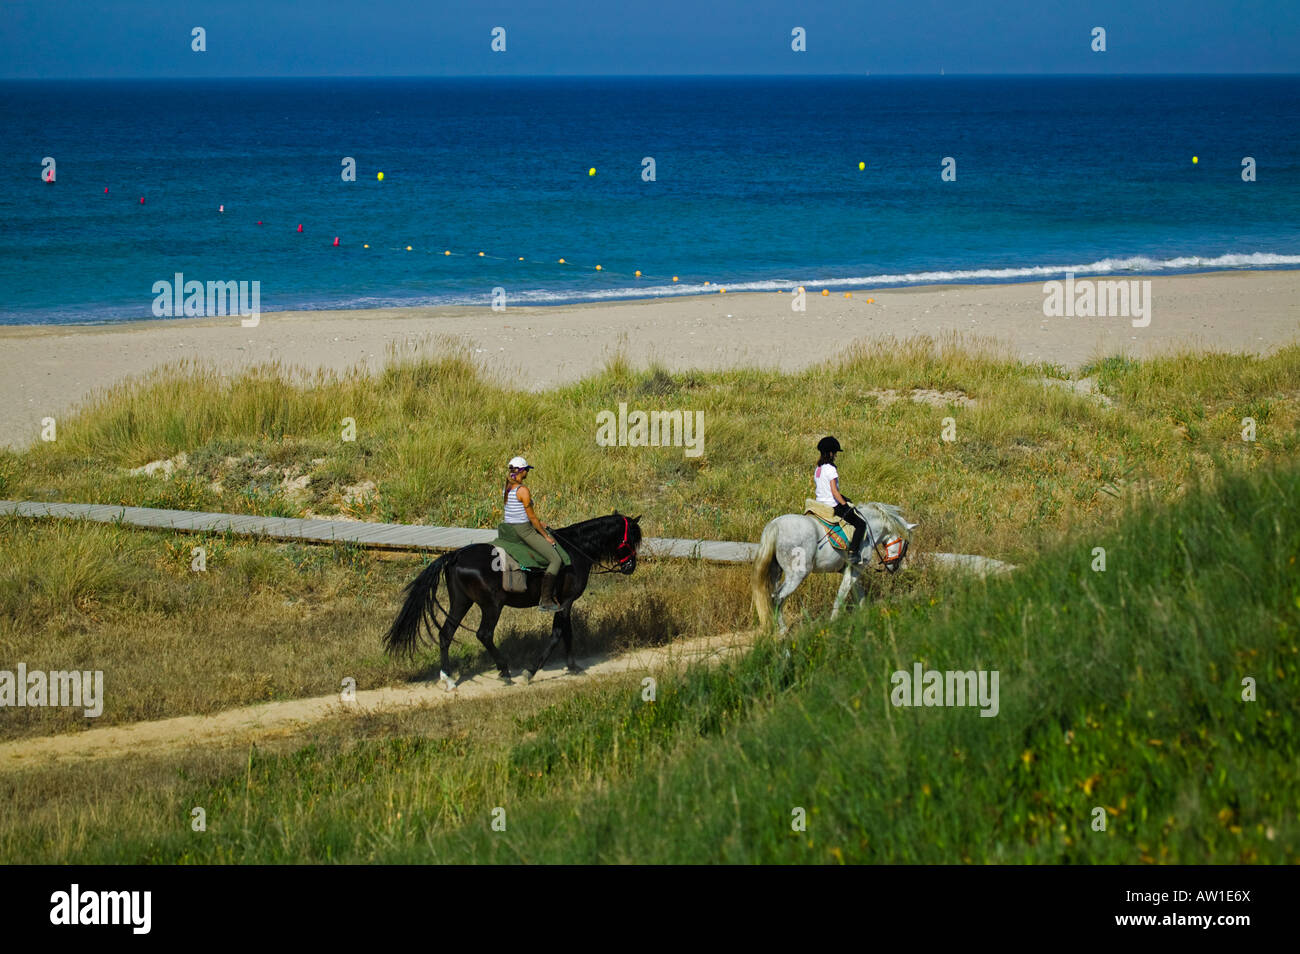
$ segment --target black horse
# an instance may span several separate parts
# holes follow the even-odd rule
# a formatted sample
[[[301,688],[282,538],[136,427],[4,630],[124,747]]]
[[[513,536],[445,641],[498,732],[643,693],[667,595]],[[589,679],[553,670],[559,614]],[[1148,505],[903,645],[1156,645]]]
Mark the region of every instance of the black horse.
[[[437,558],[407,586],[405,601],[384,640],[388,652],[414,653],[424,623],[431,638],[436,621],[435,606],[447,615],[437,633],[441,652],[440,678],[452,689],[456,685],[450,674],[449,648],[457,627],[473,603],[481,609],[481,621],[476,634],[493,659],[503,679],[510,682],[510,668],[492,638],[503,607],[535,607],[539,604],[542,572],[529,572],[526,592],[508,593],[502,588],[501,569],[490,543],[470,545]],[[554,614],[551,639],[533,668],[525,671],[528,680],[543,666],[560,639],[564,638],[569,673],[580,672],[574,656],[571,619],[571,607],[586,589],[593,567],[608,562],[613,570],[628,574],[634,571],[641,534],[637,517],[628,517],[615,512],[611,515],[590,519],[568,527],[550,530],[555,539],[565,547],[573,564],[562,568],[555,585],[555,598],[562,608]],[[439,578],[446,575],[449,597],[447,608],[437,600]]]

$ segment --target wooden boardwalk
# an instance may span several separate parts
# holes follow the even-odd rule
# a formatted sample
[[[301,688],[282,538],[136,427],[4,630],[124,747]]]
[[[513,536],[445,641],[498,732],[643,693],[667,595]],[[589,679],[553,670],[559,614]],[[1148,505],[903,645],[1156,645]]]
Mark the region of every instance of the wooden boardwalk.
[[[495,530],[330,520],[269,517],[94,504],[0,501],[0,514],[87,520],[146,528],[191,532],[225,533],[321,543],[346,542],[370,548],[398,550],[452,550],[475,543],[489,542],[497,536]],[[739,542],[661,538],[645,538],[640,548],[641,555],[665,558],[698,560],[713,563],[751,563],[756,555],[756,544]]]

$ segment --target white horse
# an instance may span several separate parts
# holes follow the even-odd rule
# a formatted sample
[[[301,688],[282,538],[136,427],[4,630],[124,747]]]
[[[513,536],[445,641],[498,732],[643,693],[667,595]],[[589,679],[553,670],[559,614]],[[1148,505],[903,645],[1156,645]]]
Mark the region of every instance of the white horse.
[[[773,519],[765,528],[760,539],[752,577],[753,602],[762,626],[770,629],[774,614],[782,635],[788,628],[781,615],[782,604],[811,572],[844,572],[830,617],[835,619],[851,588],[858,604],[864,597],[860,576],[872,563],[888,559],[891,569],[897,568],[898,540],[910,545],[911,530],[917,525],[906,521],[896,506],[871,501],[853,507],[867,523],[861,550],[866,558],[860,565],[847,564],[843,551],[833,548],[826,526],[815,517],[807,514],[786,514]],[[892,541],[895,547],[888,554],[884,550]]]

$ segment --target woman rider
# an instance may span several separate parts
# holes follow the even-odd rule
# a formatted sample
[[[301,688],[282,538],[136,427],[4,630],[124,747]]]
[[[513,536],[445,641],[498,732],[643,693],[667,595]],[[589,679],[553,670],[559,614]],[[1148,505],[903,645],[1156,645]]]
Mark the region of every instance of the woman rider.
[[[541,593],[538,609],[544,612],[557,612],[560,608],[554,597],[554,588],[562,563],[561,557],[555,546],[555,541],[547,526],[542,523],[533,510],[531,494],[523,483],[532,467],[522,456],[516,456],[509,461],[507,481],[503,495],[504,505],[504,522],[511,525],[519,540],[548,562],[541,586]]]
[[[843,496],[838,487],[838,471],[834,464],[836,454],[843,449],[834,436],[826,436],[818,444],[819,458],[813,477],[817,501],[833,508],[834,514],[854,526],[854,531],[846,560],[851,564],[861,564],[860,548],[866,528],[866,522],[851,505],[849,499]]]

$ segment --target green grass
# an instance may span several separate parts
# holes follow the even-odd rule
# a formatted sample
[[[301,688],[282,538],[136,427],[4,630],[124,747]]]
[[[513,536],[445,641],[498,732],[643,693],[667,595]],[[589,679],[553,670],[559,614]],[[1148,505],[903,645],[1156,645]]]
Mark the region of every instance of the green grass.
[[[789,646],[762,639],[751,655],[710,670],[661,674],[655,703],[643,703],[639,677],[518,689],[493,700],[390,715],[340,718],[248,750],[221,749],[27,770],[0,776],[0,861],[796,860],[801,861],[1296,861],[1296,795],[1297,451],[1300,446],[1300,347],[1265,356],[1180,355],[1145,361],[1109,358],[1088,369],[1115,407],[1040,385],[1060,369],[1019,365],[965,341],[857,347],[842,360],[793,375],[751,369],[676,374],[614,358],[603,372],[548,393],[517,392],[482,375],[463,354],[400,354],[382,375],[305,375],[273,364],[232,380],[188,365],[114,388],[59,423],[59,442],[0,454],[0,496],[271,514],[338,513],[364,519],[491,527],[499,518],[500,463],[521,451],[540,465],[531,481],[543,518],[558,525],[617,508],[640,514],[647,535],[755,540],[765,521],[802,503],[815,440],[830,431],[849,449],[840,461],[847,493],[903,504],[923,549],[989,554],[1025,566],[1013,579],[977,584],[921,573],[876,581],[869,611],[820,626],[837,580],[823,575],[801,589],[786,613],[806,621]],[[397,662],[381,655],[378,642],[420,560],[388,560],[362,550],[0,518],[0,667],[104,669],[106,725],[337,691],[344,675],[366,688],[431,676],[434,654]],[[646,559],[632,578],[600,577],[578,614],[579,653],[608,652],[752,626],[745,572]],[[888,673],[918,661],[934,669],[999,669],[1002,713],[889,707]],[[595,445],[595,414],[626,401],[632,409],[704,411],[705,455],[686,459],[678,448],[605,448]],[[69,709],[5,710],[0,740],[69,730],[89,724]],[[545,638],[537,613],[505,615],[497,639],[516,668]],[[172,478],[130,476],[127,469],[185,452],[189,461]],[[905,399],[910,388],[960,392],[977,403],[934,407]],[[466,633],[454,652],[466,673],[492,668]],[[192,546],[208,549],[207,573],[189,573]],[[1243,676],[1257,678],[1259,702],[1239,701]],[[191,832],[189,809],[207,809],[208,832]],[[1093,546],[1107,547],[1107,571],[1091,572]],[[790,830],[793,808],[808,809],[807,832]],[[507,809],[506,832],[487,827],[494,807]],[[957,442],[940,440],[943,418],[955,418]],[[1094,809],[1106,812],[1107,832],[1090,830]],[[346,417],[357,421],[356,441],[340,439]],[[285,485],[302,474],[312,479],[300,494]],[[1244,417],[1255,421],[1256,440],[1242,440]]]
[[[795,374],[753,369],[676,373],[614,357],[602,372],[545,393],[520,392],[487,376],[459,351],[395,351],[381,375],[306,373],[272,363],[232,379],[187,363],[117,386],[59,422],[59,441],[0,455],[0,491],[7,496],[278,515],[343,514],[369,520],[485,527],[497,523],[504,461],[521,452],[539,465],[529,481],[544,519],[559,526],[613,510],[642,514],[648,534],[754,540],[771,515],[798,506],[807,494],[817,439],[833,432],[847,448],[839,461],[845,489],[854,498],[896,502],[920,519],[926,547],[1022,560],[1066,528],[1107,519],[1114,502],[1099,489],[1120,479],[1148,481],[1159,495],[1174,495],[1217,454],[1247,465],[1295,454],[1300,430],[1300,346],[1266,356],[1182,355],[1141,362],[1109,360],[1090,370],[1118,403],[1114,409],[1039,383],[1050,368],[1018,364],[969,339],[917,340],[858,346],[836,361]],[[631,410],[681,410],[705,414],[704,453],[688,459],[680,448],[598,447],[595,417],[626,402]],[[934,406],[905,399],[916,388],[961,392],[975,406]],[[188,461],[172,478],[129,476],[128,469],[185,453]],[[1241,418],[1257,421],[1256,441],[1241,440]],[[955,420],[957,441],[940,439],[947,416]],[[901,391],[903,400],[882,403],[881,389]],[[343,440],[346,419],[355,420],[355,440]],[[285,481],[311,478],[298,492]]]
[[[120,768],[99,779],[99,802],[121,807],[111,818],[82,807],[47,776],[7,780],[0,817],[0,860],[119,862],[459,861],[600,862],[842,862],[1295,863],[1300,845],[1300,638],[1300,469],[1293,464],[1227,468],[1171,504],[1148,499],[1107,530],[1077,530],[1009,578],[896,593],[831,625],[805,626],[788,645],[763,639],[748,656],[659,678],[656,701],[647,703],[635,678],[595,684],[543,706],[527,693],[510,696],[527,710],[488,709],[475,726],[437,724],[448,715],[415,714],[380,735],[333,728],[296,751],[250,751],[124,803],[111,789],[136,783]],[[974,708],[893,708],[889,675],[916,662],[933,669],[998,669],[1001,711],[983,719]],[[189,807],[205,807],[208,831],[189,830]],[[796,807],[807,810],[806,831],[791,830]],[[1106,571],[1091,570],[1097,546],[1106,547]],[[495,808],[505,809],[506,831],[489,827]],[[1256,701],[1242,700],[1246,678],[1256,680]],[[1092,830],[1098,808],[1106,818],[1106,831]]]

